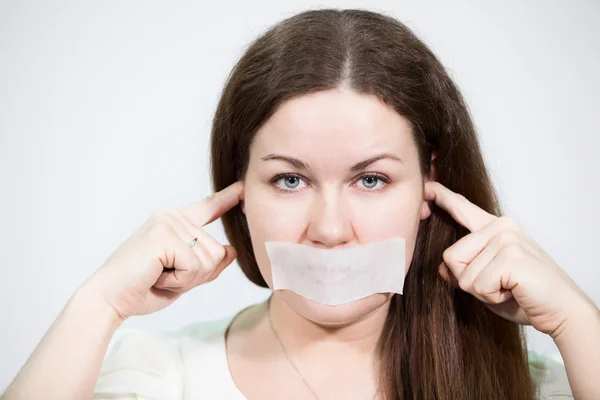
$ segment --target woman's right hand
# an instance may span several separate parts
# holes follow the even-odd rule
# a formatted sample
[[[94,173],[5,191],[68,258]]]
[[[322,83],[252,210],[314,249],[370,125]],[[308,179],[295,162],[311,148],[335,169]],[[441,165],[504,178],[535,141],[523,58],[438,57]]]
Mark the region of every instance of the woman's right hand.
[[[203,226],[214,221],[242,200],[243,183],[239,181],[197,203],[182,208],[164,207],[154,212],[144,225],[122,244],[84,285],[79,290],[91,291],[105,301],[123,321],[131,316],[149,314],[165,308],[184,293],[197,286],[215,279],[238,255],[231,245],[222,245],[203,230]],[[193,247],[187,244],[195,238],[199,239]]]

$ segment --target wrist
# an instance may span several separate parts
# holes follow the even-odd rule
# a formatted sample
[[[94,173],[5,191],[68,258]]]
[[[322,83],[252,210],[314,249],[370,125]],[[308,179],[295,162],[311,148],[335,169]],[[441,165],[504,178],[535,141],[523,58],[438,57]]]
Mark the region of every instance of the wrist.
[[[103,297],[100,291],[95,290],[92,285],[87,284],[80,287],[73,295],[69,301],[68,305],[73,311],[85,314],[98,320],[110,329],[115,330],[119,328],[124,321],[124,320]]]
[[[572,308],[572,315],[564,321],[565,322],[550,335],[558,347],[565,342],[581,336],[582,332],[595,331],[600,331],[600,310],[596,305],[589,301],[583,301],[577,306]]]

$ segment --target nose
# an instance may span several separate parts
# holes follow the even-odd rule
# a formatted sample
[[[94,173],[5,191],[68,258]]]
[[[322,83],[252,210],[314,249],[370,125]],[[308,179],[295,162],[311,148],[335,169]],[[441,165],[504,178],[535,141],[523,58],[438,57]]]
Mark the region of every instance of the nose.
[[[315,197],[309,212],[309,224],[307,234],[309,240],[324,247],[334,247],[346,244],[351,241],[354,235],[349,208],[342,195],[331,190],[332,191],[324,191]]]

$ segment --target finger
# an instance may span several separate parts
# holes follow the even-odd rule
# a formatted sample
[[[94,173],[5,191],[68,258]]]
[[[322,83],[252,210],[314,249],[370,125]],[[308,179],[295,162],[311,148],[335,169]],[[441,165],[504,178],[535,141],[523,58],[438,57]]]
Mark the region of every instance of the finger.
[[[473,285],[475,292],[471,294],[487,305],[499,304],[507,301],[513,298],[512,291],[502,288],[498,291],[494,291],[494,286],[490,285],[490,286],[485,285],[480,287],[479,281],[489,283],[494,281],[492,277],[487,277],[487,275],[493,273],[492,269],[484,268],[481,274],[476,279]],[[442,262],[439,267],[439,272],[443,279],[455,288],[461,289],[460,285],[457,278],[452,273],[444,262]]]
[[[191,283],[202,279],[211,273],[212,269],[205,266],[211,263],[210,257],[201,247],[195,250],[195,255],[198,260],[198,265],[188,270],[166,269],[161,273],[154,286],[156,288],[169,290],[182,293],[186,291],[186,289]]]
[[[187,243],[195,237],[187,229],[176,216],[177,210],[173,208],[167,207],[163,207],[157,217],[157,223],[166,224],[182,242]]]
[[[514,267],[504,260],[502,254],[498,253],[487,265],[481,272],[472,283],[473,294],[482,301],[489,304],[498,304],[503,303],[513,298],[512,289],[516,284],[511,278],[510,268]]]
[[[438,182],[431,181],[425,183],[425,199],[434,202],[449,213],[457,222],[472,232],[476,231],[493,222],[497,217],[489,213],[472,203],[463,196],[450,190]]]
[[[243,181],[238,181],[224,189],[207,197],[199,202],[186,206],[181,208],[181,213],[193,224],[200,227],[209,224],[221,216],[236,205],[242,200],[243,190]]]
[[[237,253],[234,247],[229,245],[224,245],[225,252],[225,256],[221,262],[215,267],[211,275],[206,278],[206,282],[210,282],[218,277],[222,272],[226,268],[234,261],[237,256]]]
[[[220,274],[226,267],[230,265],[237,255],[235,250],[232,246],[228,245],[224,246],[225,250],[225,256],[223,260],[216,266],[212,268],[205,273],[199,273],[189,282],[183,287],[177,290],[181,292],[186,292],[198,286],[212,281],[217,278]]]
[[[209,280],[212,276],[216,277],[226,266],[218,269],[216,276],[214,272],[227,255],[226,249],[211,236],[201,228],[197,227],[188,221],[177,209],[171,208],[164,208],[161,216],[184,242],[187,244],[192,236],[199,240],[190,248],[196,255],[200,261],[199,266],[194,268],[192,273],[183,273],[179,271],[165,270],[160,276],[155,285],[156,287],[179,292],[184,292]]]
[[[479,276],[488,266],[496,256],[499,250],[496,246],[490,246],[484,248],[462,271],[461,275],[457,275],[458,285],[460,289],[473,295],[483,302],[487,300],[478,291],[474,289],[473,285],[475,281]]]
[[[211,257],[211,265],[215,266],[221,262],[225,256],[225,249],[221,244],[202,228],[198,227],[187,220],[184,215],[177,211],[175,217],[178,221],[193,237],[198,238],[198,242],[196,246],[200,245],[206,250]]]
[[[160,289],[179,289],[185,286],[189,282],[193,280],[198,270],[201,268],[204,261],[197,251],[192,250],[177,234],[167,233],[161,240],[162,245],[166,247],[165,255],[160,257],[164,269],[157,279],[153,286]],[[204,258],[208,259],[207,254]],[[162,257],[166,258],[163,261]]]
[[[511,288],[499,286],[503,275],[507,270],[499,271],[498,265],[501,265],[498,260],[505,260],[498,255],[508,246],[527,246],[526,241],[521,238],[518,233],[504,230],[493,237],[488,244],[462,271],[461,275],[457,275],[459,287],[463,290],[473,295],[483,302],[490,303],[497,303],[505,301],[513,296],[511,292],[506,290]],[[502,268],[506,266],[510,268],[515,267],[509,262],[505,262]]]
[[[505,217],[495,218],[493,222],[479,230],[465,236],[444,251],[443,258],[446,263],[457,277],[461,276],[464,270],[474,259],[490,242],[494,238],[503,231],[508,233],[502,237],[503,241],[513,241],[519,234],[520,228],[511,218]]]
[[[178,237],[190,247],[191,251],[195,253],[202,262],[204,266],[216,265],[221,260],[224,255],[224,250],[220,254],[216,251],[206,253],[206,247],[201,244],[211,239],[214,241],[210,235],[187,221],[176,208],[164,207],[159,218],[169,225]],[[189,246],[189,242],[195,238],[199,239],[194,246]],[[212,257],[205,257],[207,253]]]

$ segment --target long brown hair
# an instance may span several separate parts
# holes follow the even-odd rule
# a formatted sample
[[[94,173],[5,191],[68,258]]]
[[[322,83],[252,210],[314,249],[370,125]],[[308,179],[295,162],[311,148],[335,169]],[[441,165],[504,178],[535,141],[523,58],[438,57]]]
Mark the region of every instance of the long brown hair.
[[[211,144],[213,190],[219,191],[243,177],[248,166],[250,145],[256,132],[284,101],[302,95],[335,88],[343,84],[362,94],[373,94],[410,121],[419,152],[421,173],[425,176],[430,173],[432,152],[436,153],[436,180],[492,214],[500,215],[499,204],[484,163],[474,125],[462,95],[433,52],[404,25],[392,17],[364,10],[319,9],[306,11],[281,21],[251,43],[231,72],[224,87],[213,121]],[[404,296],[393,296],[378,350],[382,360],[380,372],[382,395],[387,400],[407,399],[466,400],[533,399],[535,387],[529,373],[525,337],[521,327],[492,313],[476,298],[447,284],[438,273],[443,251],[468,232],[439,208],[434,207],[431,217],[421,222],[411,266],[405,280]],[[222,217],[227,237],[238,253],[238,263],[247,277],[258,286],[267,287],[256,262],[245,217],[238,205]]]

